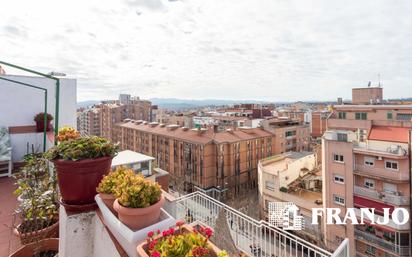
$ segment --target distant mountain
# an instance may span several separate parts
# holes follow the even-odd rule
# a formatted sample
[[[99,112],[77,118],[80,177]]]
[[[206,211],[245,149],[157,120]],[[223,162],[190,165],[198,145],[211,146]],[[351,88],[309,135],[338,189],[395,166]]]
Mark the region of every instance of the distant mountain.
[[[149,99],[153,105],[158,105],[160,108],[164,108],[172,110],[178,110],[187,109],[206,106],[216,106],[229,105],[241,103],[263,103],[263,101],[249,100],[223,100],[215,99],[193,100],[187,99],[167,98],[153,98]]]
[[[77,102],[77,108],[86,108],[96,104],[98,104],[102,101],[90,100],[88,101],[83,101]]]

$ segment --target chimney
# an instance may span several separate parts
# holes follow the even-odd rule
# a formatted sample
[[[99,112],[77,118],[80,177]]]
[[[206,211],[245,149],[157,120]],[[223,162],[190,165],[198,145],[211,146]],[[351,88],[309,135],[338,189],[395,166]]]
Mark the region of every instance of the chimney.
[[[213,125],[213,132],[216,133],[218,132],[218,125]]]
[[[343,101],[341,97],[338,97],[337,100],[337,105],[342,105]]]

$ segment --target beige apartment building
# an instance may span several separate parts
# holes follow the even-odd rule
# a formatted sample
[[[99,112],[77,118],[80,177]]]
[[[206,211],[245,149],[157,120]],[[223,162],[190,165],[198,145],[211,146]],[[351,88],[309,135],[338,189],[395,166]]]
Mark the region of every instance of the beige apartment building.
[[[272,119],[261,120],[261,126],[266,130],[276,135],[276,140],[274,148],[274,153],[283,153],[293,151],[305,151],[309,150],[310,146],[310,129],[309,125],[299,120],[285,119],[274,118]]]
[[[311,225],[312,212],[312,208],[322,208],[322,183],[321,168],[317,159],[317,155],[312,152],[289,152],[270,157],[260,161],[258,167],[258,183],[261,218],[268,221],[268,206],[269,202],[292,202],[299,208],[300,214],[304,217],[305,223],[304,229],[300,231],[294,231],[299,235],[307,240],[320,246],[324,246],[323,242],[324,228],[321,222],[317,225]]]
[[[327,129],[322,140],[323,165],[322,169],[324,180],[323,186],[324,202],[324,207],[340,208],[344,216],[347,208],[356,208],[357,217],[361,217],[359,208],[374,208],[376,216],[381,219],[385,208],[389,209],[391,216],[394,208],[401,207],[410,210],[411,186],[411,153],[412,105],[355,105],[335,105],[332,115],[327,121]],[[386,225],[375,225],[370,221],[365,225],[325,225],[325,241],[332,250],[344,238],[349,238],[352,251],[351,256],[375,256],[382,257],[411,256],[410,239],[411,224],[397,225],[392,220]],[[356,94],[365,94],[357,89]],[[370,87],[364,90],[369,91]],[[376,98],[373,94],[371,98]]]
[[[101,136],[101,130],[102,132],[101,123],[101,112],[99,108],[96,108],[92,107],[92,108],[79,111],[77,114],[77,130],[81,132],[82,135],[92,135]]]
[[[252,188],[257,186],[257,168],[258,160],[274,154],[275,135],[260,128],[243,128],[218,132],[216,128],[205,128],[191,129],[184,127],[139,121],[130,121],[116,124],[113,130],[113,141],[120,142],[121,148],[135,151],[155,157],[158,166],[171,174],[172,186],[180,187],[177,182],[183,182],[183,191],[190,191],[197,187],[205,189],[212,188],[223,190],[229,189],[233,192],[238,192],[243,188]],[[181,191],[181,187],[174,190]]]

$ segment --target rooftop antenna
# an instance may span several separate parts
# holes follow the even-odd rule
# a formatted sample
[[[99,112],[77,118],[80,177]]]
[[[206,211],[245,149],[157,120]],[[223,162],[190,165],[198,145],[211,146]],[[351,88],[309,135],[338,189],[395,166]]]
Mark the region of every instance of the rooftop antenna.
[[[378,87],[381,87],[381,84],[380,73],[378,73]]]
[[[371,81],[368,82],[368,87],[371,87]]]

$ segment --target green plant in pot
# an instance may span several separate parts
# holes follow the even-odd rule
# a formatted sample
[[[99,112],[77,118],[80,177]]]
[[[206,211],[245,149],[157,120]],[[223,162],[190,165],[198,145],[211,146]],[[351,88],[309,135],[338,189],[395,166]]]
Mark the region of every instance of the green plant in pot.
[[[106,139],[94,136],[89,137],[83,137],[67,140],[60,143],[47,151],[45,156],[54,163],[57,171],[58,182],[62,199],[63,205],[68,209],[80,211],[84,211],[90,208],[95,208],[94,196],[96,195],[96,188],[104,175],[108,173],[110,169],[112,159],[117,153],[118,149],[118,145],[113,143]]]
[[[52,127],[51,124],[52,119],[53,121],[53,117],[52,115],[47,113],[46,115],[44,114],[46,113],[42,112],[35,115],[34,120],[36,123],[36,128],[37,132],[43,132],[46,124],[46,131],[50,131]],[[46,116],[46,120],[45,119]]]
[[[123,180],[125,176],[130,176],[134,175],[134,171],[131,169],[123,166],[119,166],[114,170],[109,172],[109,174],[105,175],[99,184],[96,190],[99,194],[100,197],[109,209],[115,214],[115,210],[113,209],[113,205],[116,198],[115,195],[115,189],[120,185]]]
[[[164,199],[162,195],[160,186],[155,182],[144,179],[143,175],[140,174],[126,175],[122,180],[115,190],[116,199],[114,203],[114,209],[117,211],[119,219],[132,230],[138,230],[156,223],[159,219],[160,214],[160,210],[164,203]]]
[[[19,206],[16,212],[20,217],[21,223],[14,228],[14,233],[20,238],[22,243],[24,244],[37,241],[46,238],[56,237],[58,232],[58,206],[56,184],[55,177],[53,172],[49,173],[49,171],[35,172],[34,167],[40,167],[44,170],[45,160],[38,158],[34,158],[24,166],[17,182],[18,187],[14,194],[21,196]],[[41,173],[41,177],[37,175]]]

